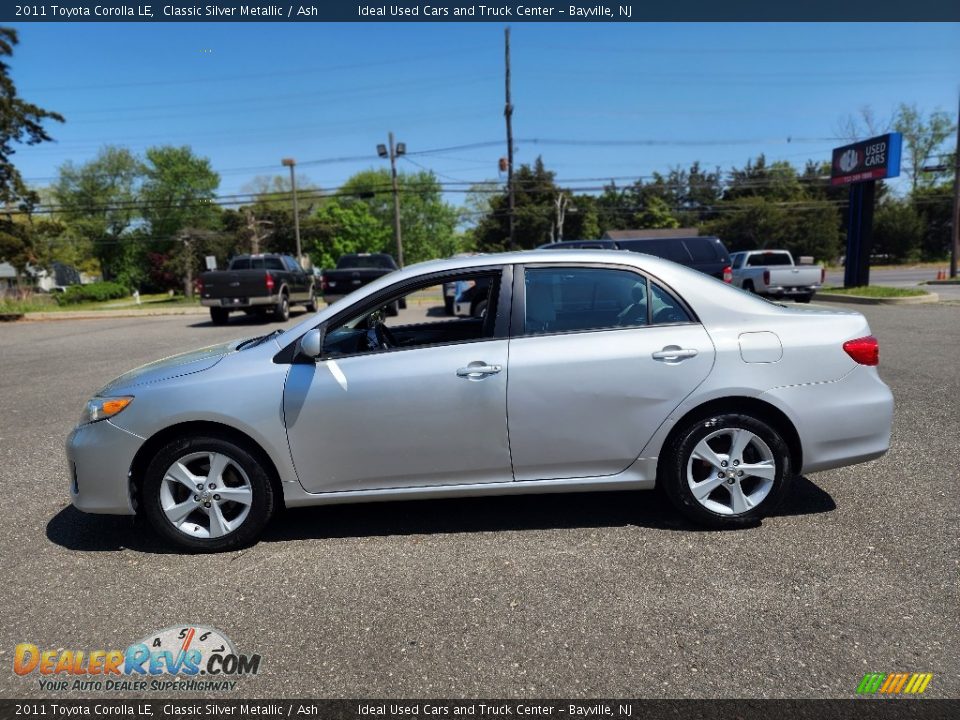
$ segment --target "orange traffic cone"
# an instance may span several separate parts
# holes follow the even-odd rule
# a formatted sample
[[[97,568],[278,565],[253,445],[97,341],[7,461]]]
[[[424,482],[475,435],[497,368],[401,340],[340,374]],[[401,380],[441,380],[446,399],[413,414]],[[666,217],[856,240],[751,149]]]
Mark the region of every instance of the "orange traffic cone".
[[[945,279],[945,274],[943,270],[938,270],[936,281],[940,281]]]

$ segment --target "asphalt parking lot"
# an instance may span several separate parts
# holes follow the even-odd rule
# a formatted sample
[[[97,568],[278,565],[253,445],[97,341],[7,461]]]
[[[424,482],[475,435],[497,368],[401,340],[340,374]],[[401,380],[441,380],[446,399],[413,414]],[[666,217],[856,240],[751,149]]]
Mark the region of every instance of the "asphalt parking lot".
[[[262,654],[261,674],[241,680],[233,697],[851,697],[864,672],[933,672],[927,696],[960,697],[957,482],[960,477],[960,308],[944,305],[860,306],[881,342],[881,372],[897,400],[892,450],[878,462],[799,478],[781,512],[755,528],[734,532],[703,532],[683,522],[654,492],[532,496],[313,508],[286,512],[253,548],[224,555],[194,556],[173,553],[133,519],[84,515],[68,506],[63,443],[89,396],[110,379],[133,366],[195,347],[271,331],[276,325],[240,318],[216,328],[204,316],[0,323],[0,586],[0,696],[64,698],[38,688],[37,675],[17,677],[11,669],[15,644],[29,641],[43,648],[121,648],[157,629],[198,622],[224,630],[241,652]]]

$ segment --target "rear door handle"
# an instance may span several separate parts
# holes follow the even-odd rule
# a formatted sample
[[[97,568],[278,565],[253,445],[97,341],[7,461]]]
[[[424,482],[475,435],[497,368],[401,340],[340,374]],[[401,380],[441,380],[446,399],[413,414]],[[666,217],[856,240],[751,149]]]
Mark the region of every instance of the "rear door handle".
[[[662,360],[668,362],[678,362],[685,359],[694,357],[698,354],[698,350],[690,348],[685,349],[674,345],[664,347],[661,351],[652,352],[652,358],[656,360]]]
[[[458,377],[470,379],[481,379],[487,376],[497,374],[502,371],[502,366],[498,365],[490,365],[480,362],[470,363],[467,367],[459,368],[456,372]]]

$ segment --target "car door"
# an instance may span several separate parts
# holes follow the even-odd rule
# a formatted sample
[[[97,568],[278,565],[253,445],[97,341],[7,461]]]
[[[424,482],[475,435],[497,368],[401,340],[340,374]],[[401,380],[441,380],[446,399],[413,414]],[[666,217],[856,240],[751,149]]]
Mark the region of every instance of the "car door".
[[[671,411],[709,375],[715,355],[711,339],[689,310],[671,291],[639,274],[623,267],[542,265],[525,267],[515,284],[514,330],[510,341],[509,428],[514,477],[516,481],[603,476],[619,473],[629,466]]]
[[[365,347],[368,329],[347,310],[330,322],[324,357],[315,364],[293,364],[285,387],[283,408],[291,454],[302,484],[308,492],[324,492],[502,482],[512,481],[506,418],[508,322],[510,283],[501,283],[497,274],[497,300],[486,318],[450,318],[444,311],[442,283],[457,280],[461,275],[430,279],[432,294],[420,288],[410,293],[381,294],[374,304],[388,307],[404,296],[408,307],[397,317],[382,317],[393,326],[388,332],[402,344],[388,349]],[[367,311],[361,303],[356,316],[362,318]]]

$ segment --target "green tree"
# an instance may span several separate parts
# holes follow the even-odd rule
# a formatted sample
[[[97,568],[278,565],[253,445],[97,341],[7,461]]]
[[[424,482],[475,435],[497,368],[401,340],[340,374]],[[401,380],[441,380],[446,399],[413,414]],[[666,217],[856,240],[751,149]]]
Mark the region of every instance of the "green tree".
[[[34,255],[28,226],[20,222],[15,222],[15,215],[29,215],[37,201],[37,194],[28,189],[11,158],[15,153],[14,144],[35,145],[52,139],[44,127],[44,121],[51,120],[63,122],[64,118],[60,114],[46,110],[21,98],[10,75],[10,66],[2,59],[13,56],[14,46],[18,44],[18,33],[12,28],[0,27],[0,260],[9,260],[20,273]]]
[[[935,154],[957,129],[950,115],[940,110],[932,112],[925,118],[915,104],[909,105],[901,103],[894,117],[893,128],[902,134],[907,153],[905,173],[911,181],[911,192],[921,187],[931,187],[946,173],[924,172],[922,168],[928,163],[935,166],[940,164]]]
[[[731,251],[747,250],[783,247],[787,236],[788,217],[786,211],[780,206],[761,197],[746,197],[736,201],[723,203],[722,212],[716,219],[706,224],[707,231],[721,238]]]
[[[514,221],[516,249],[533,248],[551,241],[556,215],[555,202],[561,190],[555,183],[555,173],[545,169],[542,158],[538,157],[533,165],[521,165],[514,174]],[[481,220],[474,232],[477,249],[487,252],[507,249],[509,241],[509,203],[506,190],[501,194],[492,196],[490,200],[490,212]]]
[[[143,216],[148,225],[154,247],[168,255],[169,261],[182,277],[184,292],[189,298],[193,293],[193,278],[200,268],[199,258],[214,239],[212,231],[219,227],[220,212],[214,201],[220,178],[213,170],[208,159],[194,154],[190,147],[159,146],[147,149],[145,176],[140,194]]]
[[[873,252],[879,254],[888,254],[901,261],[914,261],[920,259],[925,231],[925,225],[923,219],[910,202],[897,199],[888,199],[877,207],[874,216],[873,243]]]
[[[414,173],[400,173],[398,177],[401,229],[405,264],[453,255],[459,250],[456,229],[459,217],[458,210],[443,200],[441,187],[435,175],[427,170]],[[371,215],[379,220],[392,235],[394,207],[390,172],[385,169],[362,171],[348,179],[338,191],[338,195],[365,204]],[[395,255],[395,247],[381,249]]]
[[[384,224],[381,218],[376,217],[367,204],[354,199],[333,198],[325,202],[315,216],[316,230],[311,257],[314,266],[318,268],[332,268],[342,254],[359,252],[391,252],[393,241],[392,229]]]
[[[64,236],[71,239],[74,244],[89,246],[105,280],[118,280],[129,285],[136,285],[140,249],[128,231],[141,214],[138,204],[138,195],[144,172],[143,164],[129,149],[106,145],[93,160],[78,166],[69,161],[59,168],[58,178],[53,188],[53,195],[58,211],[57,215],[65,224]]]
[[[680,222],[673,216],[667,203],[663,198],[654,196],[645,201],[643,210],[637,213],[635,227],[641,229],[653,229],[680,228]]]

